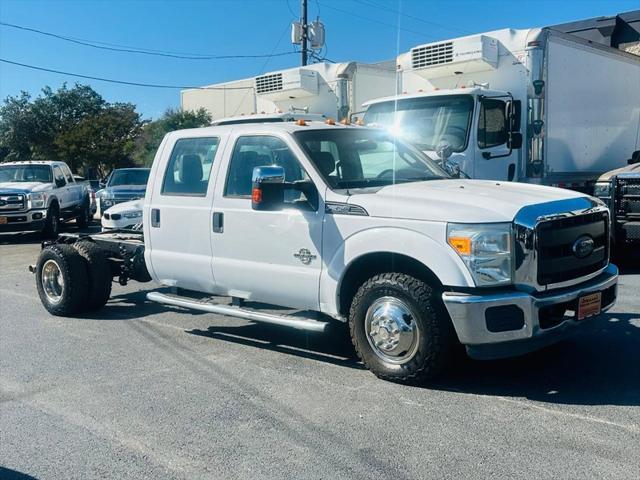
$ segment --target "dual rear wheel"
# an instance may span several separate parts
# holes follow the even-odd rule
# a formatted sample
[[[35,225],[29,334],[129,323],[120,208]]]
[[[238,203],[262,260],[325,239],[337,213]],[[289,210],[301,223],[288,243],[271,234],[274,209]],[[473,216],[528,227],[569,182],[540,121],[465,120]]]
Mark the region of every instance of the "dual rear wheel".
[[[39,296],[44,306],[51,314],[61,316],[69,316],[102,308],[107,302],[111,292],[112,277],[110,264],[102,250],[92,242],[82,241],[72,245],[62,244],[51,245],[42,250],[36,266],[37,287]]]

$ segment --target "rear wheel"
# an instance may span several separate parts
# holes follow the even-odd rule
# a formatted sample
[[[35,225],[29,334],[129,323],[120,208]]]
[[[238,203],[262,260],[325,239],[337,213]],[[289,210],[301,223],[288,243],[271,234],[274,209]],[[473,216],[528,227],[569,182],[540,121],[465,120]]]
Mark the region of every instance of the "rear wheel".
[[[81,211],[76,221],[79,228],[86,228],[90,223],[91,219],[90,206],[90,202],[88,198],[86,198],[81,207]]]
[[[40,299],[45,308],[53,315],[68,316],[78,313],[86,308],[86,300],[88,292],[88,273],[86,261],[75,249],[68,245],[52,245],[42,250],[38,259],[36,270],[37,288]]]
[[[455,335],[451,323],[434,290],[424,282],[405,274],[395,273],[384,273],[372,277],[360,287],[352,302],[349,321],[351,335],[356,351],[363,362],[374,374],[383,379],[400,382],[422,381],[434,378],[449,365],[455,345]]]
[[[88,272],[88,292],[87,309],[92,310],[96,310],[102,308],[107,302],[111,294],[112,282],[111,266],[103,250],[94,243],[87,241],[82,241],[74,244],[73,248],[86,260]]]
[[[59,212],[58,204],[54,203],[48,208],[44,228],[42,233],[45,238],[55,238],[58,236],[60,223]]]

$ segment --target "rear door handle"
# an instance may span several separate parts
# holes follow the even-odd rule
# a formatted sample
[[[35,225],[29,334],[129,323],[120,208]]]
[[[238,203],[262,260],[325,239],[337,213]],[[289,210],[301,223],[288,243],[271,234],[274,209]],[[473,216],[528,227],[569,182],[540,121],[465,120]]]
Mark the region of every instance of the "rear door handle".
[[[214,212],[213,215],[213,232],[216,233],[223,233],[224,225],[224,214],[221,212]]]
[[[152,209],[151,212],[151,226],[156,228],[160,227],[160,210],[158,209]]]

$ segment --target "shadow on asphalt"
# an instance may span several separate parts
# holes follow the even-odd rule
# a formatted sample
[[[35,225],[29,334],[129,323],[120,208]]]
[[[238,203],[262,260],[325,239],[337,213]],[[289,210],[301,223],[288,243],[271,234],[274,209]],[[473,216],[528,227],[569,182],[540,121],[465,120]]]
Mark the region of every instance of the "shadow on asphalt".
[[[38,232],[14,232],[10,233],[0,233],[0,245],[36,244],[40,244],[44,239],[42,235]],[[74,222],[62,225],[61,233],[81,233],[92,234],[100,232],[101,228],[99,224],[94,222],[91,225],[84,229],[77,228]]]
[[[589,331],[539,351],[521,357],[492,361],[460,360],[440,381],[416,387],[484,395],[526,398],[547,403],[585,405],[640,405],[640,312],[634,313],[607,313],[596,319]],[[336,325],[333,334],[320,334],[301,332],[264,324],[254,324],[237,327],[212,326],[205,330],[192,330],[187,333],[217,340],[259,348],[356,369],[364,368],[357,358],[345,327]]]
[[[10,469],[0,466],[0,479],[5,480],[37,480],[36,477],[29,475]]]

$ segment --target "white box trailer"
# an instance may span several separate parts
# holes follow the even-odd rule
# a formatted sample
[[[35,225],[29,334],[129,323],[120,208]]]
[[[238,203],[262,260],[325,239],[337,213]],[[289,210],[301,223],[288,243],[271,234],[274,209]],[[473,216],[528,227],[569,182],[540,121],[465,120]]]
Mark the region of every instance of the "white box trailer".
[[[341,120],[360,108],[362,104],[371,99],[396,93],[396,80],[395,61],[371,64],[353,62],[343,63],[321,63],[263,74],[256,77],[206,86],[198,89],[190,89],[181,91],[181,109],[186,110],[196,110],[204,107],[212,116],[214,120],[241,115],[297,111],[324,115],[334,119]]]
[[[473,178],[522,181],[589,190],[589,185],[602,173],[623,165],[640,146],[640,57],[623,51],[549,28],[520,30],[506,29],[417,46],[398,57],[397,67],[401,75],[401,94],[368,102],[364,119],[367,124],[375,123],[393,128],[427,152],[450,154],[449,161]]]

